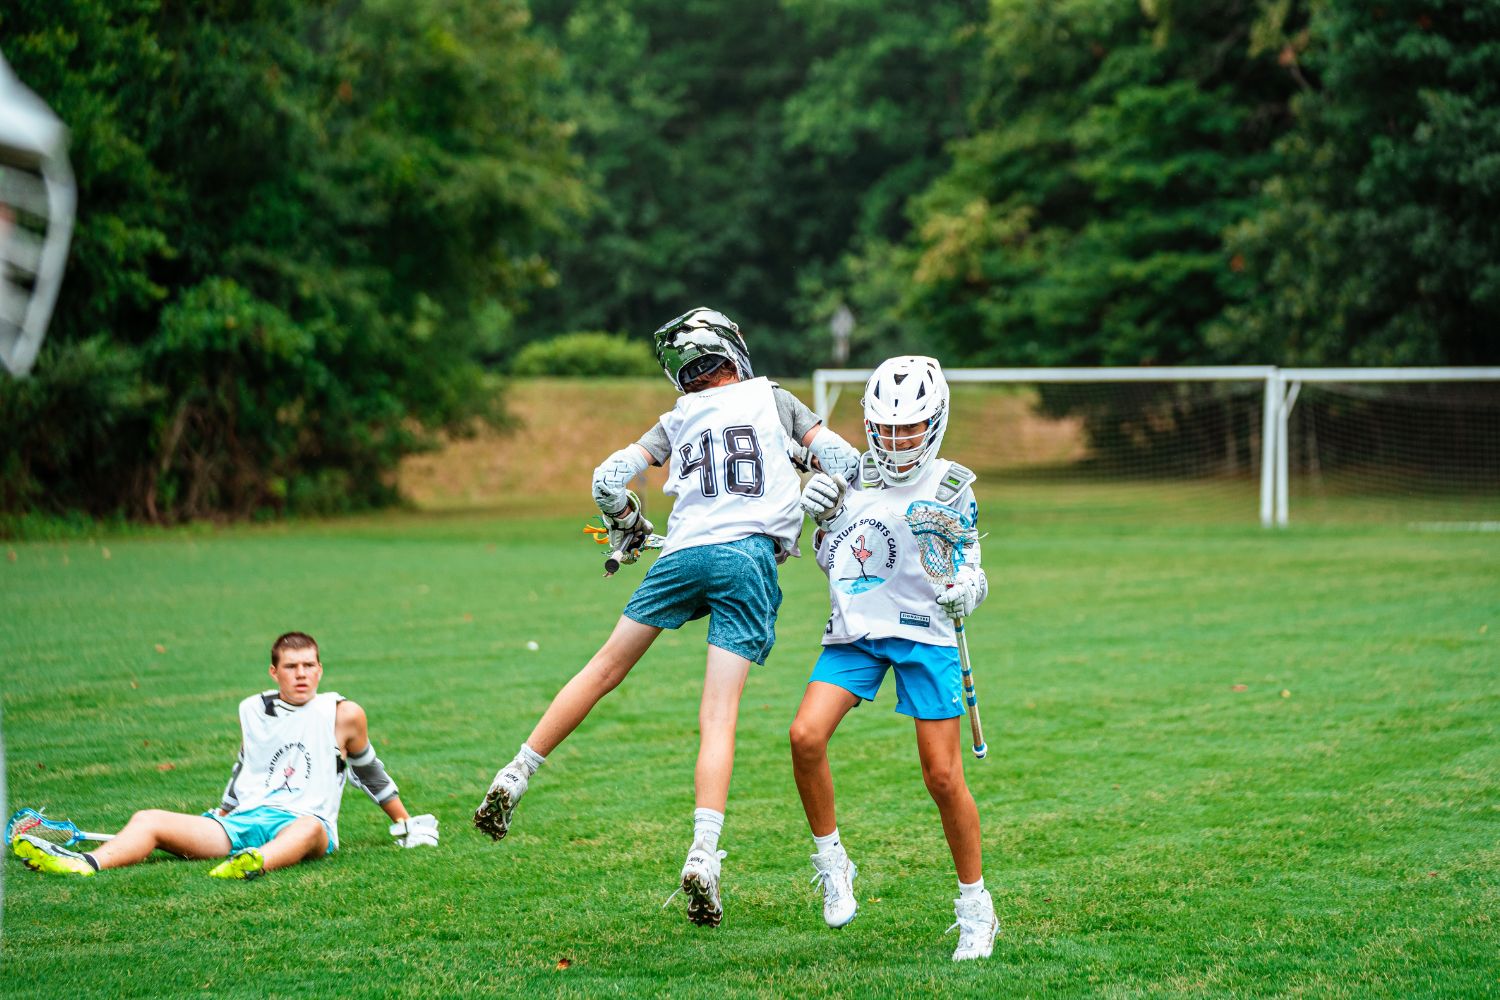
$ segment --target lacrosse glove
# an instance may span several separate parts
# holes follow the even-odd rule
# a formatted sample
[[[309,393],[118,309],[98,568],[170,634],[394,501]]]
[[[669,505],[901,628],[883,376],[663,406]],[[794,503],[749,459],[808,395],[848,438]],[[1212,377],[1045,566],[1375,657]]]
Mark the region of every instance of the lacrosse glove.
[[[620,554],[619,561],[623,564],[633,564],[639,559],[643,545],[654,530],[654,526],[641,512],[643,508],[639,497],[632,491],[626,490],[626,503],[622,510],[612,514],[601,511],[602,520],[608,531],[608,543],[611,550]]]
[[[965,618],[971,615],[983,601],[987,595],[987,579],[982,569],[972,565],[962,565],[957,571],[952,586],[940,591],[936,597],[937,603],[950,618],[957,619]]]
[[[438,820],[432,814],[424,814],[393,823],[389,828],[390,834],[398,845],[404,848],[412,848],[422,846],[437,846],[439,841]]]
[[[800,507],[821,527],[826,528],[844,511],[844,498],[847,484],[821,471],[810,478],[799,500]]]

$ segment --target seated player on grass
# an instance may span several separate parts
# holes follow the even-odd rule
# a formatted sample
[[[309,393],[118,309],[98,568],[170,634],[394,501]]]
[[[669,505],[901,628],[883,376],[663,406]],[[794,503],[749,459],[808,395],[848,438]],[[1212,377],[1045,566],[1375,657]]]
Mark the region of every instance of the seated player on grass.
[[[90,876],[101,870],[140,863],[158,848],[187,859],[228,858],[207,873],[214,878],[249,879],[338,849],[337,818],[346,777],[364,790],[393,820],[390,833],[403,848],[438,844],[438,822],[432,815],[410,817],[367,735],[367,717],[362,707],[332,692],[318,693],[323,670],[314,638],[293,631],[278,638],[272,646],[269,672],[277,688],[247,698],[238,705],[243,744],[219,808],[197,816],[152,809],[136,812],[120,833],[90,853],[75,852],[22,832],[13,839],[13,850],[33,871]]]
[[[705,676],[700,708],[700,746],[696,768],[693,840],[680,876],[690,922],[713,927],[721,921],[719,841],[731,778],[739,701],[751,664],[763,664],[774,643],[774,625],[781,600],[776,565],[795,552],[801,526],[800,481],[788,457],[798,445],[806,446],[822,468],[854,471],[859,454],[783,388],[752,372],[747,349],[735,323],[717,311],[699,307],[655,331],[656,357],[682,396],[646,435],[612,455],[595,471],[592,494],[610,532],[611,547],[633,562],[652,527],[627,484],[649,465],[673,464],[665,490],[677,497],[663,551],[632,596],[606,643],[556,696],[512,761],[500,770],[475,813],[475,825],[498,841],[507,834],[515,807],[544,760],[625,677],[661,632],[710,615]]]
[[[921,770],[927,788],[937,806],[959,879],[955,927],[961,931],[954,961],[990,956],[998,929],[993,903],[983,884],[979,814],[964,778],[960,719],[963,715],[961,669],[953,618],[968,617],[988,592],[977,541],[967,548],[952,587],[938,592],[924,571],[905,513],[913,501],[934,501],[954,508],[973,523],[977,515],[970,470],[937,457],[947,418],[948,388],[937,361],[924,357],[897,357],[882,363],[868,381],[863,400],[869,446],[854,482],[816,474],[803,492],[802,506],[819,526],[814,540],[818,562],[830,577],[831,612],[818,658],[790,732],[795,779],[814,838],[815,879],[822,882],[825,921],[833,928],[849,924],[858,910],[852,886],[857,871],[839,838],[828,752],[830,737],[849,710],[875,697],[887,671],[894,667],[898,712],[914,719]]]

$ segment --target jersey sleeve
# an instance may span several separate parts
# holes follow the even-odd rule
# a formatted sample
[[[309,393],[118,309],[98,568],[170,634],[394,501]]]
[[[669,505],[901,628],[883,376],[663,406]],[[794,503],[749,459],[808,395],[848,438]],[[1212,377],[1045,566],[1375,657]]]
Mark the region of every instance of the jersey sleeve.
[[[774,385],[773,392],[779,417],[783,426],[793,443],[800,444],[804,436],[811,430],[824,421],[794,395],[779,385]]]
[[[655,464],[660,466],[665,464],[670,452],[670,441],[663,425],[659,421],[635,443],[642,448],[651,456]]]

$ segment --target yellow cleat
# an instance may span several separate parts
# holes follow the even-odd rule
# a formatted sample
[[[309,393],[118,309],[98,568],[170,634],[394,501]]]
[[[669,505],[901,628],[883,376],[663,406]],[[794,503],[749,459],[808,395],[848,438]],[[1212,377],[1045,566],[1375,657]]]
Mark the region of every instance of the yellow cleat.
[[[82,855],[36,837],[19,833],[13,840],[13,851],[32,870],[44,873],[83,876],[87,877],[96,874],[95,870]]]
[[[247,848],[233,854],[225,861],[210,870],[209,876],[222,879],[241,879],[245,880],[257,878],[265,874],[264,860],[259,850],[252,848]]]

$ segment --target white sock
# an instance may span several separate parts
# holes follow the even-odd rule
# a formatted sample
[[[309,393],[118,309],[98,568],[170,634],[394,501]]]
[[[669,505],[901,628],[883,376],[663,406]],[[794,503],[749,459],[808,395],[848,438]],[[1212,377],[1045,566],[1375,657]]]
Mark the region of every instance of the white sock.
[[[694,810],[694,843],[702,843],[711,851],[717,850],[725,818],[724,813],[711,809],[699,807]]]
[[[970,899],[979,898],[985,891],[984,879],[982,877],[973,883],[969,883],[959,882],[960,899]]]
[[[842,849],[839,832],[836,827],[830,834],[822,836],[814,835],[813,839],[817,853],[824,853],[834,848]]]
[[[546,758],[534,750],[527,744],[523,743],[512,762],[525,773],[528,779],[533,776],[544,762]]]

